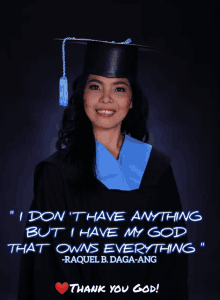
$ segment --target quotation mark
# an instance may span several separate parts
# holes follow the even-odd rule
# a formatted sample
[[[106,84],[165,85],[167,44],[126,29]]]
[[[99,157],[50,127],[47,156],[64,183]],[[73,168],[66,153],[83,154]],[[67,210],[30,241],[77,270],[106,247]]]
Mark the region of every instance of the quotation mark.
[[[9,213],[9,215],[13,215],[17,216],[18,215],[16,212],[16,215],[14,210],[10,210]],[[24,211],[20,212],[19,216],[19,220],[21,223],[23,216],[23,212]]]
[[[19,216],[19,220],[21,223],[23,216],[23,212],[20,212]],[[14,210],[10,210],[9,213],[11,215],[15,215],[15,211]],[[17,215],[17,214],[16,213],[16,215]]]
[[[205,242],[201,242],[200,245],[202,247],[206,246],[205,245]]]

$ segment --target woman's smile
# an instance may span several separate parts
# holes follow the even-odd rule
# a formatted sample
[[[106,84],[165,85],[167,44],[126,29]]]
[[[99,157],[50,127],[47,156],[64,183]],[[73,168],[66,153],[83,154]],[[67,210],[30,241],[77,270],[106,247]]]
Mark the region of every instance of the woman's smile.
[[[115,110],[105,109],[97,109],[96,111],[98,115],[100,115],[102,117],[112,117],[115,113],[116,111]]]

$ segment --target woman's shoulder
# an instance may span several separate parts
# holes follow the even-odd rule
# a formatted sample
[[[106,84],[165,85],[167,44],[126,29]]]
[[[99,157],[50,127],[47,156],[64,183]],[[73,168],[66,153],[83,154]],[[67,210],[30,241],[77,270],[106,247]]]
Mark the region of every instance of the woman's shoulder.
[[[62,166],[62,161],[64,154],[58,151],[43,160],[36,165],[35,170],[36,172],[44,166],[49,169],[54,169],[56,168],[60,170]]]
[[[154,185],[158,183],[161,178],[165,173],[171,169],[171,157],[165,153],[157,149],[153,146],[152,147],[147,166],[145,170],[145,174],[144,179],[145,177],[145,183],[144,181],[143,185]]]
[[[153,146],[148,143],[143,142],[128,135],[125,135],[125,141],[128,142],[130,148],[132,148],[132,150],[136,150],[137,153],[142,152],[148,152],[150,153],[150,157],[151,163],[152,163],[156,166],[157,165],[161,167],[169,164],[171,160],[171,157],[163,152],[157,149]]]
[[[153,146],[148,143],[139,140],[135,138],[128,135],[125,135],[125,137],[126,147],[122,148],[124,154],[126,152],[130,154],[132,153],[132,157],[136,156],[135,157],[134,160],[139,163],[140,166],[142,162],[146,162],[146,167],[144,173],[144,181],[143,185],[148,185],[155,184],[159,179],[167,168],[169,168],[171,160],[171,157],[165,153],[159,150]]]
[[[150,157],[151,158],[151,162],[155,167],[160,168],[165,168],[169,166],[172,159],[172,157],[171,156],[152,146]]]
[[[62,178],[62,174],[61,170],[62,166],[62,161],[63,155],[61,152],[57,151],[46,159],[38,163],[35,168],[34,173],[34,189],[35,191],[38,186],[39,182],[43,180],[46,181],[61,182]]]

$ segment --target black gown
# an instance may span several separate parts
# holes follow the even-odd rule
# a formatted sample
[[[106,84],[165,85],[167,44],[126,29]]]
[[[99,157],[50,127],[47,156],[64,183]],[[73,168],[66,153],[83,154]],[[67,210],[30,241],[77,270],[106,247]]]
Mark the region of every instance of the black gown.
[[[41,229],[41,234],[45,234],[51,228],[61,227],[67,229],[58,231],[56,238],[53,230],[45,238],[33,237],[28,239],[25,235],[24,242],[28,244],[32,243],[37,244],[48,243],[52,245],[43,247],[41,254],[30,252],[21,256],[18,293],[18,300],[32,299],[36,300],[51,299],[55,300],[70,299],[115,299],[188,300],[188,285],[187,281],[188,271],[188,259],[187,254],[180,254],[176,252],[168,254],[163,251],[155,254],[151,250],[144,256],[157,256],[157,263],[66,263],[62,260],[66,256],[70,256],[70,261],[73,256],[97,256],[99,261],[101,255],[110,260],[110,256],[131,256],[135,259],[140,257],[141,253],[118,253],[117,249],[112,253],[104,254],[102,251],[105,243],[117,243],[119,248],[124,243],[128,244],[141,243],[148,245],[158,243],[187,243],[186,235],[176,239],[170,238],[149,238],[146,233],[149,228],[157,226],[160,228],[181,226],[185,227],[185,222],[181,220],[175,223],[171,221],[161,222],[157,219],[153,222],[147,222],[146,219],[129,221],[136,211],[142,212],[182,211],[180,199],[170,163],[170,158],[153,147],[139,189],[130,191],[110,190],[97,180],[98,188],[94,195],[79,196],[71,185],[66,179],[61,167],[62,154],[57,152],[36,166],[34,181],[34,197],[30,210],[45,212],[66,212],[63,222],[56,220],[48,222],[37,221],[33,222],[27,222],[26,228],[32,226],[36,226]],[[107,212],[127,212],[123,215],[126,221],[120,222],[110,222],[100,219],[97,223],[92,219],[86,220],[85,214],[80,215],[77,223],[74,216],[68,216],[69,212],[89,212],[91,216],[102,211]],[[55,288],[56,282],[73,284],[77,282],[80,286],[105,286],[105,292],[96,293],[78,292],[71,293],[71,287],[62,295]],[[108,227],[117,227],[118,237],[102,237],[94,235],[92,237],[78,236],[79,229],[87,230],[96,226],[104,230]],[[78,248],[80,244],[85,243],[86,245],[98,243],[99,252],[93,252],[96,247],[90,248],[91,252],[86,254],[85,247],[82,252],[68,252],[61,255],[55,251],[56,245],[64,243]],[[134,293],[132,288],[139,283],[143,289],[146,285],[159,286],[158,292]],[[138,237],[122,237],[127,228],[136,227],[140,229],[144,227],[145,231]],[[126,293],[109,293],[111,285],[130,286]],[[71,228],[75,228],[74,236],[70,237]],[[36,247],[36,252],[40,249]]]

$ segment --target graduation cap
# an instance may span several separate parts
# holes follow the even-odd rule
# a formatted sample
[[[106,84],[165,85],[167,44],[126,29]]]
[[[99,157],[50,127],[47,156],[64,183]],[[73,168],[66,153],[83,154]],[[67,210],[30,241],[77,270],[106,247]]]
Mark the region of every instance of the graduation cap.
[[[131,44],[131,39],[128,39],[124,42],[119,43],[112,41],[112,42],[89,39],[78,39],[74,37],[68,37],[64,39],[55,39],[55,41],[62,41],[63,74],[63,77],[60,78],[60,93],[59,104],[62,106],[67,106],[68,102],[68,88],[67,79],[65,75],[65,43],[67,40],[71,43],[78,44],[83,44],[87,45],[85,60],[84,65],[83,73],[88,75],[90,74],[102,76],[110,78],[121,78],[136,79],[137,73],[138,51],[150,51],[157,52],[172,53],[168,50],[167,50],[146,46]]]

